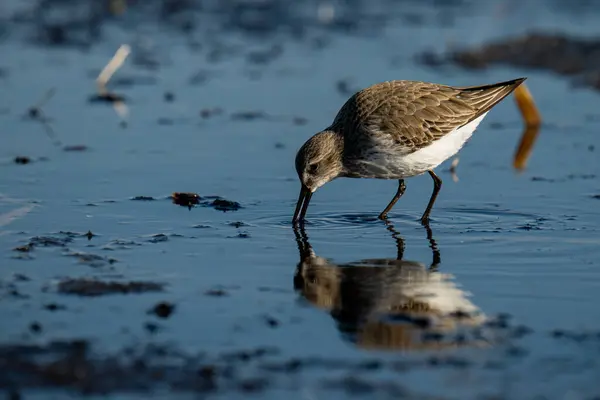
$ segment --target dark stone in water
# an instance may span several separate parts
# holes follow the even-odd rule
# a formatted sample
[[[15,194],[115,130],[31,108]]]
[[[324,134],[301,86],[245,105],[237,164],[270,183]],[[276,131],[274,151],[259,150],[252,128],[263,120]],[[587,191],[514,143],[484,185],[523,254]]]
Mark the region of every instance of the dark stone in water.
[[[240,209],[241,205],[237,202],[219,198],[214,200],[211,204],[211,206],[217,210],[225,212],[230,211],[236,211]]]
[[[263,318],[267,326],[271,328],[275,328],[279,326],[280,325],[280,321],[273,317],[268,315],[265,315]]]
[[[38,322],[32,322],[29,327],[29,330],[33,333],[38,334],[42,332],[42,325]]]
[[[234,236],[232,237],[235,238],[247,239],[251,237],[249,233],[245,232],[241,232]]]
[[[54,312],[54,311],[65,310],[66,310],[66,306],[60,304],[54,303],[48,303],[43,306],[43,309]]]
[[[94,279],[73,279],[69,278],[58,283],[58,292],[63,294],[83,296],[98,296],[114,294],[124,294],[154,292],[162,292],[165,285],[161,283],[137,281],[121,282],[111,281],[107,282]]]
[[[28,157],[26,156],[18,156],[14,158],[14,162],[17,164],[23,165],[28,164],[33,161]]]
[[[155,234],[157,235],[153,235],[151,239],[147,240],[152,243],[157,243],[164,242],[168,241],[168,236],[164,234]]]
[[[173,102],[175,98],[175,96],[173,92],[168,91],[164,93],[163,98],[165,102]]]
[[[152,314],[153,314],[161,318],[165,319],[171,316],[175,309],[175,305],[171,303],[167,302],[161,302],[157,304],[147,313]]]
[[[136,201],[153,201],[156,199],[150,196],[136,196],[132,198],[131,199],[131,200]]]

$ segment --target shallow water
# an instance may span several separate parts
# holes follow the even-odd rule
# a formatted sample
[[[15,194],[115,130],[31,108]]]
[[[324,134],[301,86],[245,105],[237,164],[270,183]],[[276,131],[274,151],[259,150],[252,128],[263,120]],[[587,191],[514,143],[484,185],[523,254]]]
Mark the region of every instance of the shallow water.
[[[469,44],[517,32],[530,10],[495,13],[495,7],[456,5],[452,20],[439,25],[428,5],[406,4],[426,21],[414,26],[393,15],[380,32],[362,35],[326,30],[309,30],[309,37],[325,36],[328,44],[321,50],[278,33],[259,40],[234,31],[218,38],[238,50],[217,63],[206,61],[206,49],[195,53],[176,32],[144,31],[161,66],[149,71],[129,61],[114,77],[133,77],[142,83],[113,88],[128,99],[128,126],[124,130],[110,105],[88,103],[95,90],[94,77],[122,42],[137,36],[115,27],[87,52],[61,46],[50,48],[30,44],[18,28],[0,44],[4,77],[0,79],[1,168],[0,183],[0,246],[2,250],[0,342],[4,345],[42,343],[60,339],[89,339],[100,357],[128,347],[162,342],[186,352],[201,351],[213,356],[232,350],[272,347],[278,350],[272,362],[299,358],[309,366],[299,372],[269,373],[259,361],[238,366],[240,376],[265,378],[269,384],[258,391],[264,398],[345,398],[352,390],[377,398],[415,395],[463,399],[485,396],[586,399],[600,395],[596,382],[600,367],[595,356],[600,344],[600,267],[599,148],[598,93],[570,87],[567,81],[543,72],[498,68],[470,74],[455,68],[429,69],[415,63],[414,55],[425,48],[443,49],[447,42]],[[328,125],[347,96],[336,89],[337,81],[347,78],[352,89],[389,79],[415,79],[460,85],[499,81],[525,75],[545,121],[526,171],[512,169],[512,157],[522,131],[521,118],[511,97],[492,111],[460,154],[456,183],[443,165],[438,169],[444,185],[432,214],[431,233],[418,223],[433,186],[427,175],[407,180],[407,192],[390,214],[391,226],[375,218],[396,191],[395,181],[336,180],[314,194],[304,232],[294,232],[290,223],[299,188],[293,162],[296,150],[308,137]],[[486,318],[509,317],[509,328],[482,333],[485,340],[466,340],[466,346],[424,346],[419,338],[409,340],[392,308],[395,295],[416,290],[432,292],[442,306],[468,305]],[[164,292],[84,297],[59,293],[57,283],[64,277],[165,283]],[[547,9],[530,22],[530,27],[559,28],[572,33],[593,34],[599,18]],[[202,196],[217,195],[242,204],[238,211],[222,212],[210,207],[179,207],[168,198],[172,192],[194,192]],[[22,116],[52,86],[57,93],[42,109],[62,145],[86,145],[86,151],[64,151],[49,140],[41,123]],[[250,65],[244,57],[253,49],[268,49],[274,42],[282,45],[283,53],[267,65]],[[175,304],[174,314],[163,320],[146,312],[161,300]],[[13,251],[36,237],[50,237],[60,241],[25,252]],[[245,390],[227,387],[211,392],[213,397],[245,398]],[[44,395],[38,385],[25,381],[16,387],[36,398]],[[268,118],[234,119],[235,112],[262,111]],[[199,71],[207,71],[208,81],[194,86],[189,80]],[[135,398],[136,391],[114,390],[113,398]],[[221,108],[223,113],[202,119],[200,109]],[[15,156],[29,156],[33,162],[22,166],[12,162]],[[146,322],[158,324],[158,332],[149,334]],[[313,253],[301,253],[307,236]],[[65,307],[53,312],[43,307],[50,303]],[[377,368],[359,368],[365,362],[381,363]],[[53,391],[57,399],[78,393]],[[166,91],[174,93],[174,102],[164,101]],[[31,331],[33,321],[42,326],[39,334]],[[152,196],[152,201],[131,200],[137,196]],[[358,321],[367,314],[371,329]],[[394,262],[401,251],[406,264]],[[10,380],[0,379],[7,390]]]

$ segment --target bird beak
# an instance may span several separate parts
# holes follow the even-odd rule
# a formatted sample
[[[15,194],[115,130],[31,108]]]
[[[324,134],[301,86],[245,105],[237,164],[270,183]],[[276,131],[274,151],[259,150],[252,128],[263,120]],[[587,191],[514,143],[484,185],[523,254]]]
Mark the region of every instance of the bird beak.
[[[292,222],[295,224],[299,222],[303,222],[311,198],[313,193],[305,186],[303,185],[301,189],[297,204],[293,218]]]

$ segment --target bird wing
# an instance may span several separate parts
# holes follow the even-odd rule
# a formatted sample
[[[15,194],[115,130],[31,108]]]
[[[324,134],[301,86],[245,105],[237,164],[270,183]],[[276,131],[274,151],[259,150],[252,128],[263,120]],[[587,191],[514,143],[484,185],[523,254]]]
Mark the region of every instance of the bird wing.
[[[368,140],[367,136],[383,135],[386,141],[390,139],[399,147],[409,153],[424,147],[441,138],[453,130],[465,125],[485,113],[515,89],[525,79],[518,79],[484,86],[454,87],[430,83],[410,81],[390,81],[374,85],[355,94],[341,108],[332,125],[332,129],[343,132],[347,140],[361,141]]]

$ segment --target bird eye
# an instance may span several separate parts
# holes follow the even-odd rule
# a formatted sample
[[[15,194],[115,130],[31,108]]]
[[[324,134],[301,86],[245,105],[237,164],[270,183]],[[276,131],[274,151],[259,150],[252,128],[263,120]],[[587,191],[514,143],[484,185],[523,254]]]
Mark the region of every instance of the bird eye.
[[[316,164],[310,164],[308,168],[308,172],[311,174],[315,174],[317,171],[318,165]]]

